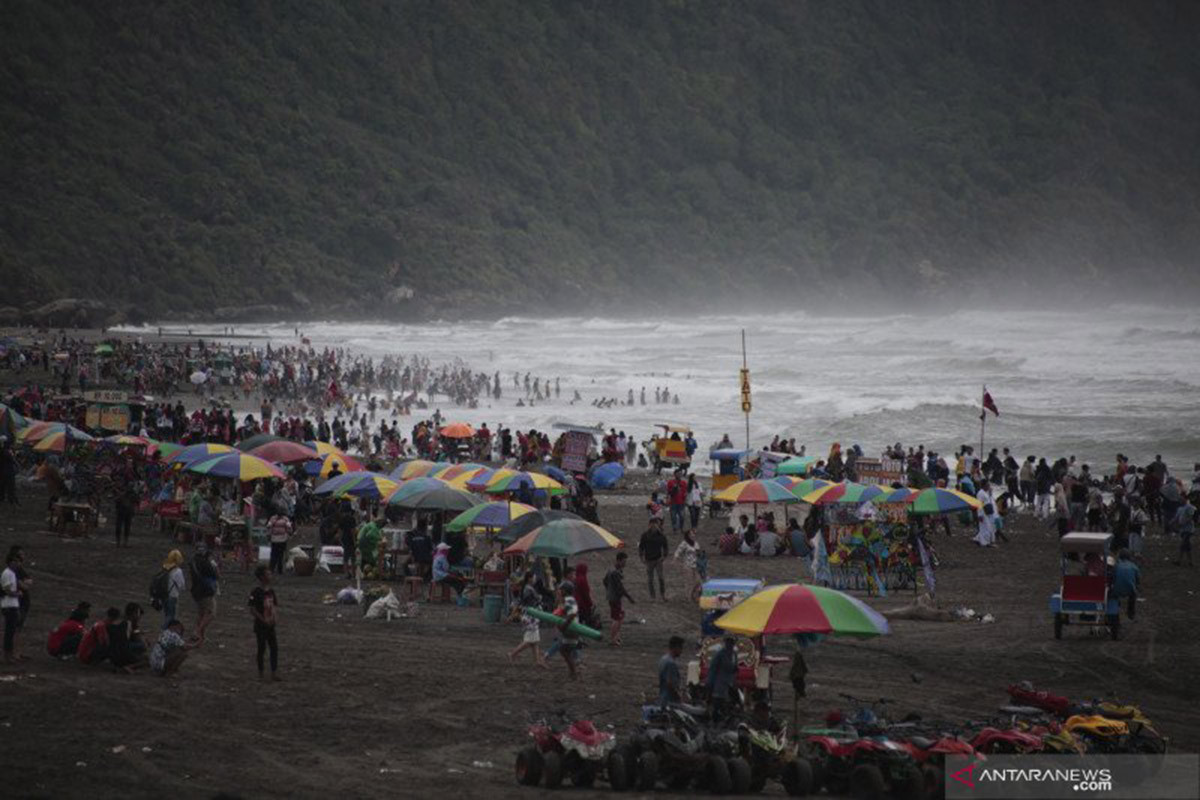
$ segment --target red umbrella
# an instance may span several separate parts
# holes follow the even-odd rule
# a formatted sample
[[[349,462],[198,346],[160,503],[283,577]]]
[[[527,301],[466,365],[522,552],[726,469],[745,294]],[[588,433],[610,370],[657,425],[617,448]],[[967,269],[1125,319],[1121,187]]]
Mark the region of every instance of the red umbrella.
[[[262,444],[249,452],[254,455],[270,462],[281,464],[293,464],[319,460],[320,456],[315,450],[299,443],[286,440],[281,440]]]

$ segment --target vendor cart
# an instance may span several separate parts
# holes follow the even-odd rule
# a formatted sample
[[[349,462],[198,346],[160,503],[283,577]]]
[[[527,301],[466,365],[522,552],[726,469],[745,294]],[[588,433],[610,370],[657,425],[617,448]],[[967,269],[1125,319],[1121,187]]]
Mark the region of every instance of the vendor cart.
[[[653,440],[653,448],[650,453],[654,470],[657,475],[665,468],[675,469],[680,468],[687,470],[690,466],[691,456],[687,453],[686,439],[692,435],[692,431],[689,425],[666,423],[660,423],[656,427],[661,428],[664,432]]]
[[[1050,607],[1053,618],[1055,639],[1061,639],[1064,625],[1082,625],[1097,629],[1106,629],[1114,640],[1119,637],[1119,599],[1110,596],[1112,577],[1109,560],[1113,537],[1111,533],[1081,533],[1067,533],[1060,540],[1062,578],[1059,591],[1050,597]]]

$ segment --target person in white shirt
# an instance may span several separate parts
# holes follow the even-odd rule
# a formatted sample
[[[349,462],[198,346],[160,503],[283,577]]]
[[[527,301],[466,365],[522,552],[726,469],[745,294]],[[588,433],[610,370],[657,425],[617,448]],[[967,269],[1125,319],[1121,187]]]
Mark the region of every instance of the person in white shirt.
[[[978,531],[974,541],[981,546],[990,547],[995,545],[996,531],[995,521],[997,516],[994,498],[991,491],[990,484],[987,480],[982,480],[976,497],[982,505],[978,512]]]
[[[21,587],[17,571],[23,561],[23,554],[19,546],[14,545],[9,550],[6,561],[6,567],[0,575],[0,612],[3,616],[4,624],[4,638],[3,649],[5,662],[10,664],[25,659],[16,652],[16,636],[20,621],[20,597]]]

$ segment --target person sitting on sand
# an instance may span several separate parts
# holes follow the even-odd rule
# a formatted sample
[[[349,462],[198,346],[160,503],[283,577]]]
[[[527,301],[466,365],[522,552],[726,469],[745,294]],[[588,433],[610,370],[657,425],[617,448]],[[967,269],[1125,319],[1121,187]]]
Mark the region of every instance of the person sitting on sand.
[[[50,633],[47,644],[47,649],[50,656],[58,658],[67,658],[76,654],[85,632],[85,623],[90,612],[90,602],[79,602],[66,620]]]
[[[462,597],[467,585],[467,581],[463,576],[451,571],[448,554],[450,550],[450,546],[443,542],[436,545],[432,566],[432,578],[434,585],[451,586],[458,596]]]
[[[108,634],[108,625],[117,623],[120,618],[120,610],[111,606],[107,611],[104,619],[99,620],[83,635],[77,651],[77,656],[80,662],[85,665],[92,665],[101,663],[108,658],[109,651]]]
[[[151,649],[149,656],[149,664],[152,672],[156,675],[163,677],[169,677],[178,670],[186,658],[190,649],[196,645],[185,642],[183,637],[184,629],[182,623],[177,620],[171,620],[166,627],[160,634],[158,639]]]
[[[126,604],[124,617],[116,623],[110,623],[106,625],[109,648],[108,656],[113,665],[114,669],[130,673],[146,664],[147,649],[141,634],[140,625],[143,610],[138,603]]]

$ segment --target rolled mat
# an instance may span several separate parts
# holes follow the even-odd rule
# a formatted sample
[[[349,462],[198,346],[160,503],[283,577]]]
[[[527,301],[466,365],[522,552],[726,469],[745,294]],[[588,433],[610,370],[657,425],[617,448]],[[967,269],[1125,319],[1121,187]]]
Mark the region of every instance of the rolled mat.
[[[533,607],[525,607],[524,612],[530,616],[541,621],[557,625],[561,625],[564,621],[563,618]],[[598,641],[603,639],[603,634],[599,631],[595,629],[577,622],[573,622],[567,629],[571,632]]]

